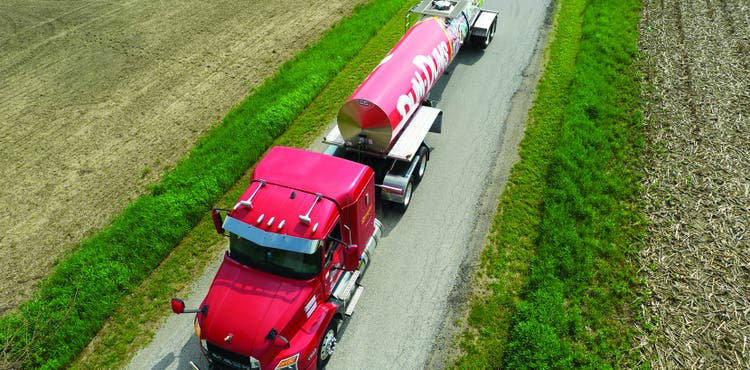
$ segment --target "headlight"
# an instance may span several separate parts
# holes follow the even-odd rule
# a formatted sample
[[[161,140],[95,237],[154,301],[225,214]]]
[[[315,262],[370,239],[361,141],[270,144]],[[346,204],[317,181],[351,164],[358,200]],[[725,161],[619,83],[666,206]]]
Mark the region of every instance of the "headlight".
[[[296,370],[298,369],[297,364],[299,353],[292,356],[286,358],[279,362],[275,369],[278,370]]]

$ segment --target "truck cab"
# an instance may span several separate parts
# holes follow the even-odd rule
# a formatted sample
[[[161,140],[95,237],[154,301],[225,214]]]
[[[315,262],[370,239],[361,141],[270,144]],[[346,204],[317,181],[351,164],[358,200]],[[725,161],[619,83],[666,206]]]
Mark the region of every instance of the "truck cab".
[[[368,264],[380,236],[380,224],[375,218],[374,173],[368,166],[320,153],[275,146],[256,166],[249,187],[222,220],[219,210],[214,210],[214,220],[217,231],[229,237],[229,245],[219,269],[204,300],[196,310],[185,310],[183,302],[175,298],[172,303],[174,312],[196,312],[195,329],[203,352],[212,368],[261,369],[313,369],[325,366],[363,290],[358,283]]]

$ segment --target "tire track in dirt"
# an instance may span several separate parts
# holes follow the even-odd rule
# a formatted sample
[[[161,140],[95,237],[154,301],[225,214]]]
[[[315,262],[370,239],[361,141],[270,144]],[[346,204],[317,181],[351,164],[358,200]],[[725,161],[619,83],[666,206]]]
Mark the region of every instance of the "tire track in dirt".
[[[682,51],[681,55],[682,59],[681,64],[685,78],[685,88],[687,96],[687,101],[689,105],[692,116],[697,117],[698,113],[698,109],[693,98],[695,95],[693,87],[693,76],[689,56],[686,50],[686,40],[682,16],[681,3],[676,1],[673,5],[673,9],[678,35],[678,42]]]
[[[722,20],[725,20],[724,24],[727,29],[726,34],[727,37],[736,39],[736,53],[738,59],[743,66],[745,70],[750,70],[750,37],[748,37],[748,27],[750,27],[750,20],[747,15],[748,13],[747,8],[750,7],[750,4],[744,4],[744,8],[737,9],[729,8],[733,6],[725,0],[719,0],[722,14]],[[737,20],[734,14],[745,15],[744,23],[745,29],[743,30],[741,22]]]

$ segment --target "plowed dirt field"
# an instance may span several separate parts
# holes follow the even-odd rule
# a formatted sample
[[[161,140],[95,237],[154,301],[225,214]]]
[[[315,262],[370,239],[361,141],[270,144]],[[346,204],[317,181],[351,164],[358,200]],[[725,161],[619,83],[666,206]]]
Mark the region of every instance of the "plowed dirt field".
[[[187,153],[195,141],[282,63],[313,41],[364,0],[259,1],[135,0],[118,2],[9,0],[0,2],[0,206],[0,316],[31,295],[37,283],[48,274],[55,261],[70,252],[75,244],[104,226],[133,199],[146,191],[143,185],[156,181],[162,172]]]
[[[648,152],[643,197],[649,219],[652,223],[641,254],[642,271],[650,296],[645,297],[641,312],[646,323],[638,344],[654,369],[750,369],[750,56],[750,3],[746,0],[645,0],[641,33],[641,49],[645,56],[646,104],[644,108]]]

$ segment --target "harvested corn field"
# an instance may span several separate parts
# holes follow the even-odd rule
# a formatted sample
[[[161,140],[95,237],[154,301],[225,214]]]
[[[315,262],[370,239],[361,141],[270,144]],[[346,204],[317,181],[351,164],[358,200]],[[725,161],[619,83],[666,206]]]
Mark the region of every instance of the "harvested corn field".
[[[642,196],[651,225],[640,256],[647,292],[642,308],[645,324],[638,345],[654,369],[695,368],[709,369],[750,368],[750,362],[750,172],[750,4],[745,0],[645,0],[640,45],[644,58],[644,107],[647,150]]]

